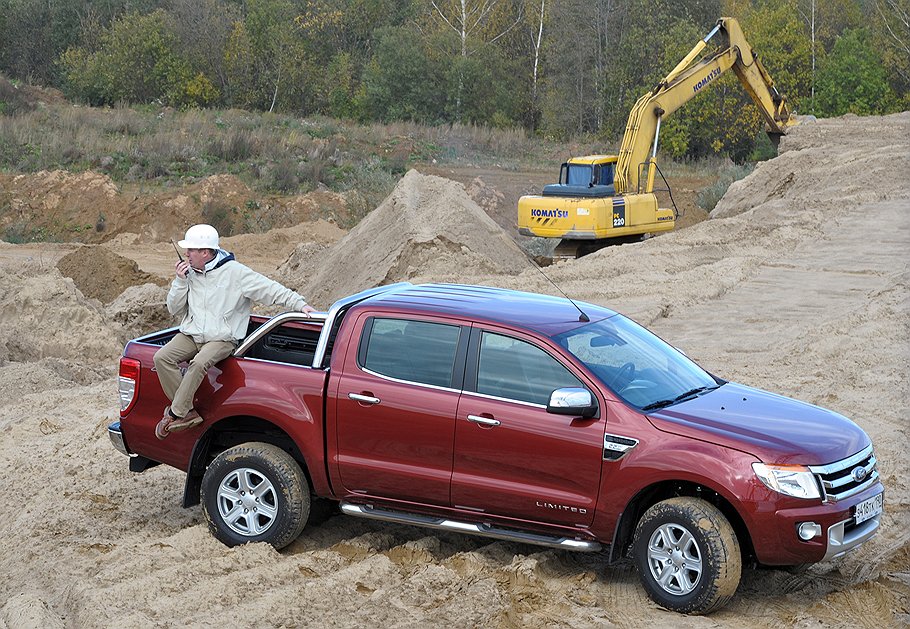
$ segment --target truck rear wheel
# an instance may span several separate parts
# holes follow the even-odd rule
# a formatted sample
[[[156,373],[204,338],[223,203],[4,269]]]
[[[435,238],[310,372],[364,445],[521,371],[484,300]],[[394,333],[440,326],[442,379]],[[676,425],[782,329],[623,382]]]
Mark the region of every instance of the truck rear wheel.
[[[689,614],[706,614],[724,606],[734,595],[741,577],[741,556],[738,541],[728,520],[715,506],[699,498],[676,497],[653,505],[642,517],[637,526],[633,546],[635,559],[643,586],[653,601],[670,610]]]
[[[201,500],[210,531],[218,539],[230,547],[249,542],[267,542],[279,550],[298,537],[308,519],[310,504],[309,487],[300,466],[287,452],[271,444],[252,442],[233,447],[219,454],[206,470],[202,481]]]

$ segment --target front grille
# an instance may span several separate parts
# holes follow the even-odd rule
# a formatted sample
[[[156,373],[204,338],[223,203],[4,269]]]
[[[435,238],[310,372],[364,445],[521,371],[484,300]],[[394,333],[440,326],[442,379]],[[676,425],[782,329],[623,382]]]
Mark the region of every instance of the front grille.
[[[860,492],[878,481],[879,475],[877,468],[877,461],[871,444],[857,454],[837,462],[820,466],[809,466],[810,470],[816,475],[823,490],[825,501],[834,502],[847,498]]]

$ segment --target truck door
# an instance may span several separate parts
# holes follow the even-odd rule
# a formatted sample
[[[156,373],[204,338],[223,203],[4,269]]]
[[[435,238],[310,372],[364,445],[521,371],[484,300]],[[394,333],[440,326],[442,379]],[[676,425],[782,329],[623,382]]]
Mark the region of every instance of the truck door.
[[[452,466],[455,415],[463,377],[463,363],[470,329],[445,320],[413,319],[402,316],[364,316],[352,331],[359,343],[352,344],[345,358],[336,393],[335,431],[337,448],[333,461],[345,491],[354,494],[448,506]]]
[[[600,418],[584,419],[546,413],[546,407],[551,391],[564,387],[585,387],[593,391],[577,374],[547,350],[527,339],[489,329],[474,328],[468,350],[464,393],[459,404],[455,428],[455,446],[452,485],[452,506],[558,525],[589,525],[592,520],[600,484],[605,425],[602,400]]]

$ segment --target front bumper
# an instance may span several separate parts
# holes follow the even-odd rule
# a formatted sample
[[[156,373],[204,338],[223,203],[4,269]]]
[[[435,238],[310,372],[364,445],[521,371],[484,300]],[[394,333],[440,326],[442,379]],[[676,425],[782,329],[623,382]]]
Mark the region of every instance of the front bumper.
[[[808,507],[774,509],[757,516],[750,528],[758,561],[766,565],[788,565],[826,561],[840,556],[858,547],[878,532],[884,511],[856,525],[854,513],[856,505],[884,491],[882,483],[876,483],[865,490],[845,500],[819,504]],[[821,535],[809,540],[800,539],[797,532],[800,524],[807,522],[816,523],[821,526]]]
[[[115,449],[123,454],[134,458],[137,455],[130,451],[122,433],[120,421],[116,421],[108,426],[108,435]]]
[[[840,556],[859,546],[873,536],[879,528],[882,514],[879,514],[864,522],[859,525],[854,526],[852,517],[828,528],[828,539],[827,552],[821,561],[826,561]]]

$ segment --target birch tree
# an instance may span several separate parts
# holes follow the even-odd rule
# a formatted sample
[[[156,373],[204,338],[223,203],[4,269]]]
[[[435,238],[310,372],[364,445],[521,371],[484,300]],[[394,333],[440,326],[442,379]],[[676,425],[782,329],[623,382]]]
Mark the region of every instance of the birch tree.
[[[540,0],[539,9],[534,15],[534,22],[537,26],[536,35],[532,36],[533,61],[532,80],[532,94],[533,106],[537,107],[538,91],[538,76],[540,64],[541,46],[542,47],[544,26],[546,18],[546,0]],[[532,5],[536,6],[536,1],[532,0]]]
[[[801,9],[800,11],[809,28],[810,33],[811,51],[811,70],[810,111],[814,113],[815,107],[816,64],[816,0],[809,0],[809,7],[805,10]]]
[[[460,42],[460,56],[463,63],[475,50],[474,46],[493,44],[503,37],[519,24],[522,18],[522,5],[505,0],[430,0],[433,14],[439,22],[456,34]],[[460,70],[456,92],[456,118],[460,120],[464,90],[464,73]]]
[[[885,61],[890,70],[901,77],[904,89],[910,85],[910,0],[875,0],[875,7],[878,18],[879,28],[883,35],[883,44],[887,52]]]

